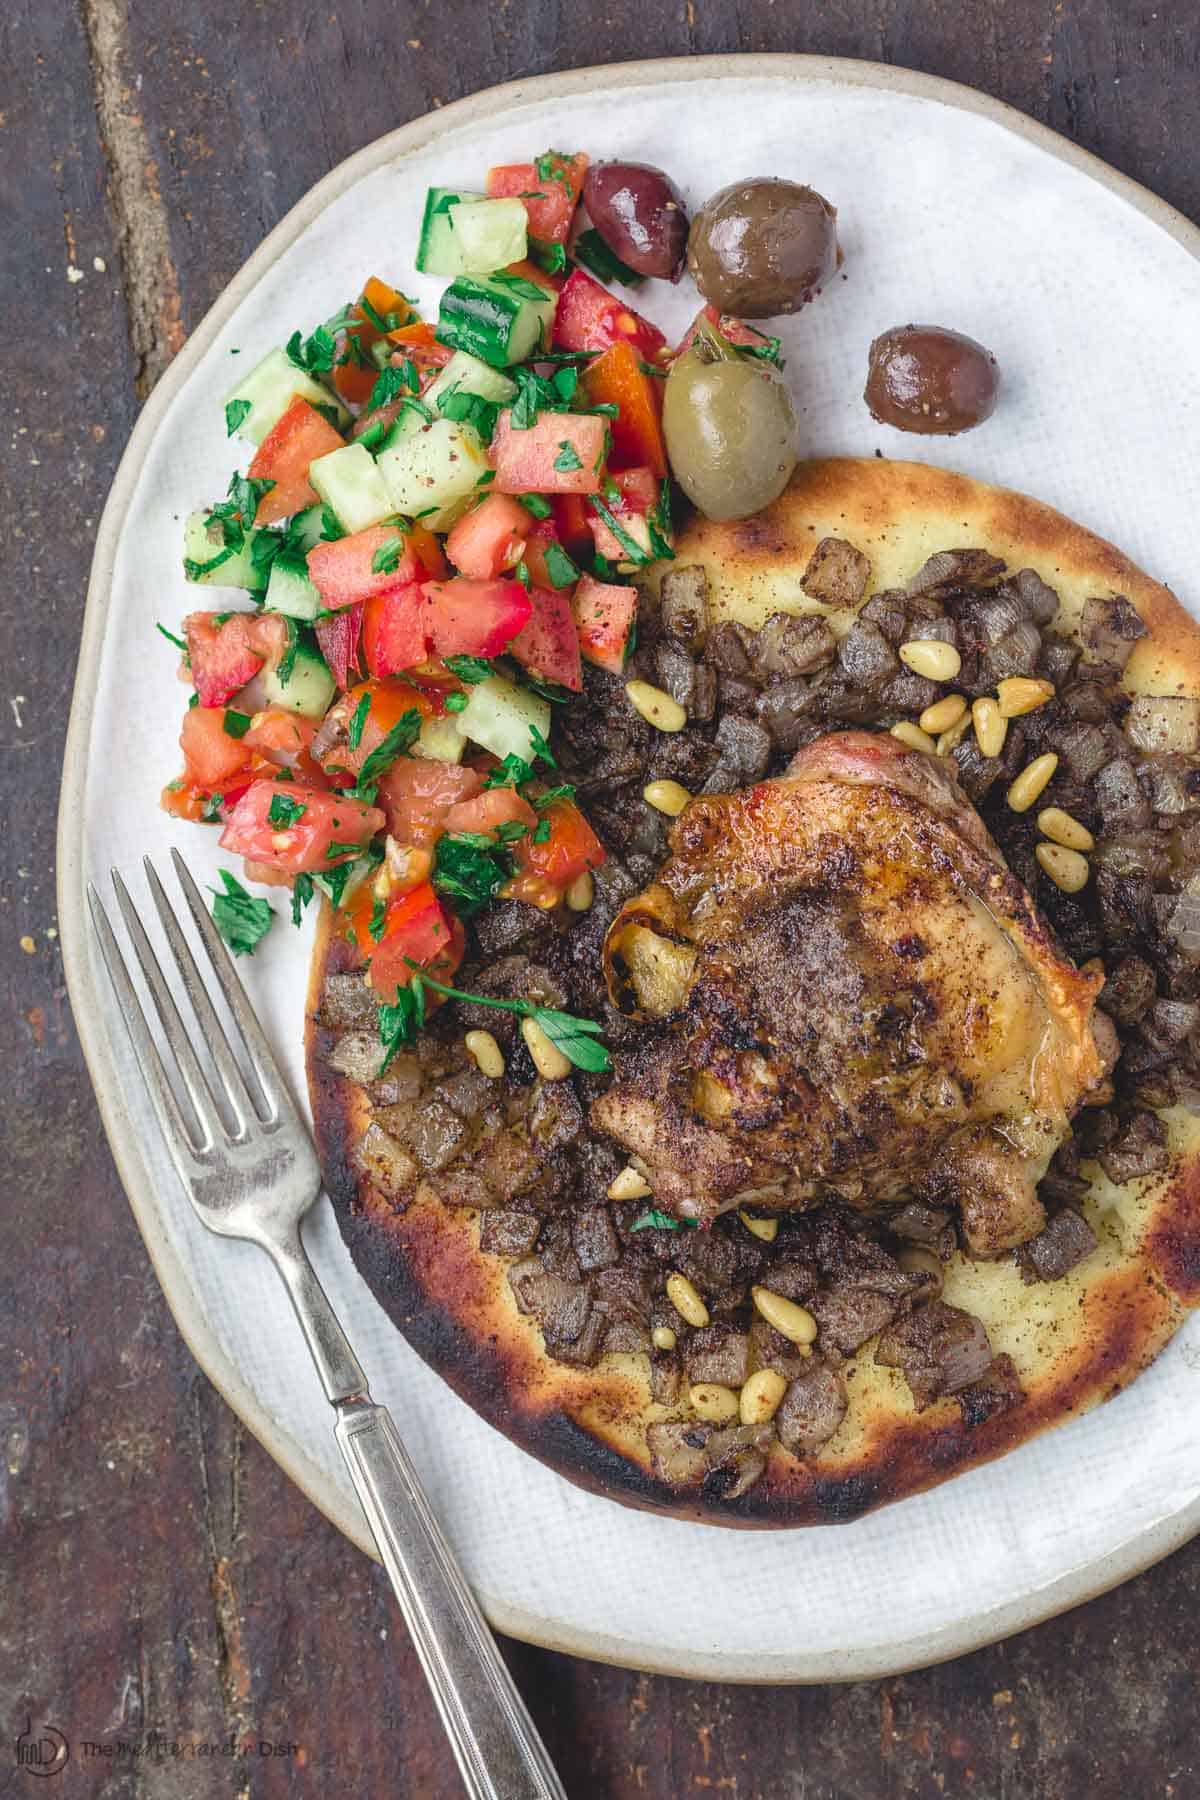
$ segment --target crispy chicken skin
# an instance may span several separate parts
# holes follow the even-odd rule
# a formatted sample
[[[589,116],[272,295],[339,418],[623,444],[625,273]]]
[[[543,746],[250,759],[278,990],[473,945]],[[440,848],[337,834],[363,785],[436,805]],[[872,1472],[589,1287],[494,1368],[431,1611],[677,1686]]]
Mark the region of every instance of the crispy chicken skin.
[[[592,1104],[592,1121],[640,1161],[659,1207],[704,1222],[736,1203],[787,1209],[835,1194],[863,1210],[885,1210],[911,1196],[960,1210],[966,1243],[977,1256],[995,1256],[1034,1236],[1046,1222],[1036,1188],[1083,1098],[1105,1074],[1091,1025],[1100,974],[1083,974],[1064,956],[946,766],[888,736],[854,731],[830,735],[799,751],[784,776],[739,792],[692,801],[673,828],[672,853],[656,881],[618,913],[605,940],[606,972],[614,1005],[647,1022],[643,1041],[617,1058],[614,1084]]]

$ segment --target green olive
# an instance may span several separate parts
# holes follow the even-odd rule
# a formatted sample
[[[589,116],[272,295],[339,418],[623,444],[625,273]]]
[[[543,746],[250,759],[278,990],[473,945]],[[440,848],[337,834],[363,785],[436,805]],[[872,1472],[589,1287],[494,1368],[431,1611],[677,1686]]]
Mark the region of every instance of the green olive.
[[[716,522],[744,518],[764,508],[783,491],[796,465],[796,421],[790,394],[778,370],[768,363],[743,356],[722,344],[712,361],[713,345],[705,342],[687,351],[674,362],[665,384],[663,423],[670,463],[676,480],[701,513]]]

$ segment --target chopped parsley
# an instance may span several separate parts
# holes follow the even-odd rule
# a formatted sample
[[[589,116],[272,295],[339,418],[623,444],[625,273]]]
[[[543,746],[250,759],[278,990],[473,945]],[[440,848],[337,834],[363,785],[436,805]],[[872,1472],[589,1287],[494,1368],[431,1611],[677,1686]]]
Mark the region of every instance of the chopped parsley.
[[[461,681],[467,685],[475,685],[489,678],[494,672],[494,665],[487,659],[465,654],[453,654],[443,659],[446,667]]]
[[[224,713],[223,728],[226,734],[236,739],[240,739],[246,734],[252,723],[252,716],[232,709],[226,709]]]
[[[576,191],[570,173],[570,166],[574,160],[574,156],[550,150],[537,157],[534,164],[535,172],[539,181],[554,181],[563,187],[568,196],[574,199]]]
[[[540,760],[553,768],[557,767],[556,759],[546,739],[535,725],[530,724],[529,728],[531,744],[535,761]]]
[[[531,763],[509,752],[500,764],[489,772],[484,781],[484,790],[505,786],[518,787],[533,776],[533,768]]]
[[[549,818],[542,818],[538,822],[532,834],[532,843],[537,844],[543,844],[550,840],[552,828]]]
[[[386,367],[378,376],[368,397],[364,411],[370,412],[406,394],[418,395],[420,387],[419,375],[412,361],[406,358],[398,365]]]
[[[347,741],[350,749],[355,751],[359,747],[365,725],[371,706],[371,695],[365,692],[361,697],[350,720],[347,733]]]
[[[231,437],[236,433],[241,425],[252,410],[251,402],[245,399],[235,399],[226,403],[224,411],[227,435]]]
[[[299,822],[308,810],[307,806],[284,794],[277,793],[272,796],[267,815],[267,822],[274,827],[285,829]]]
[[[561,472],[573,472],[582,468],[582,462],[573,444],[568,440],[559,440],[559,452],[553,464],[554,469]]]
[[[538,494],[528,493],[520,496],[520,504],[535,518],[544,520],[552,515],[553,508],[549,500]]]
[[[168,641],[174,645],[186,656],[187,652],[187,646],[184,640],[170,631],[160,623],[156,622],[156,630],[164,636]]]
[[[573,253],[577,261],[603,282],[617,281],[630,288],[640,287],[646,279],[621,260],[594,228],[579,234],[573,247]]]
[[[325,856],[327,861],[332,861],[347,856],[356,856],[362,851],[362,845],[356,842],[349,842],[331,841],[326,849]]]
[[[373,573],[392,573],[397,567],[405,548],[403,536],[398,535],[379,546],[372,558],[371,568]]]
[[[539,811],[548,807],[555,802],[564,801],[574,802],[577,790],[573,784],[562,784],[544,792],[533,800],[534,807]]]
[[[469,703],[468,696],[460,692],[448,694],[445,701],[446,712],[455,713],[464,711]]]
[[[405,958],[413,974],[411,987],[426,986],[445,997],[513,1013],[520,1017],[533,1019],[574,1066],[592,1072],[605,1072],[611,1067],[610,1055],[600,1039],[603,1027],[597,1022],[521,999],[505,999],[465,992],[438,982],[413,961]],[[394,1029],[394,1022],[389,1018],[388,1029]],[[385,1028],[381,1015],[381,1038]]]
[[[405,712],[380,743],[368,756],[361,767],[355,787],[349,791],[349,797],[370,804],[375,799],[375,785],[386,770],[398,757],[409,750],[418,737],[421,727],[421,714],[414,708]]]
[[[650,1228],[678,1231],[696,1228],[697,1220],[680,1220],[655,1208],[651,1208],[638,1216],[629,1226],[631,1233]]]
[[[553,587],[559,589],[569,587],[578,579],[580,572],[576,565],[559,543],[552,541],[545,546],[544,561],[547,575]]]
[[[530,239],[528,246],[530,258],[548,274],[557,274],[565,272],[569,263],[563,243]],[[524,197],[544,198],[549,197],[539,190],[533,190]]]
[[[314,886],[311,874],[302,872],[295,877],[292,890],[291,917],[294,926],[300,927],[304,910],[314,896]]]
[[[252,896],[228,870],[221,868],[218,873],[224,885],[224,893],[213,890],[212,916],[217,929],[225,943],[235,955],[251,954],[270,928],[274,917],[273,910],[266,901]]]
[[[502,846],[489,835],[477,833],[444,834],[436,843],[432,879],[435,887],[454,901],[458,911],[467,917],[490,903],[502,885],[511,878],[512,868]]]
[[[438,396],[438,407],[442,417],[455,422],[465,422],[472,426],[485,443],[490,442],[494,434],[500,409],[499,404],[480,395],[463,390],[461,383],[457,382]]]
[[[381,1005],[379,1011],[379,1036],[386,1053],[379,1073],[384,1072],[402,1044],[411,1042],[425,1021],[425,992],[423,984],[414,982],[404,987],[397,987],[395,1003]]]
[[[368,924],[368,934],[374,942],[378,943],[382,937],[388,909],[388,898],[375,895],[371,915]]]

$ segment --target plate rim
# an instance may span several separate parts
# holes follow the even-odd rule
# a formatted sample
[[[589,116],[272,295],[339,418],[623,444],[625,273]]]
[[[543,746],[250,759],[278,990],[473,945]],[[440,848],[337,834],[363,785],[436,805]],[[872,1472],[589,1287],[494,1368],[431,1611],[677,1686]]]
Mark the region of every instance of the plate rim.
[[[1139,211],[1200,261],[1200,227],[1144,186],[1008,103],[946,78],[866,60],[785,53],[733,53],[614,62],[526,77],[478,91],[397,127],[340,162],[300,197],[226,285],[157,384],[134,425],[101,515],[88,584],[65,748],[56,835],[57,897],[65,980],[82,1049],[110,1149],[164,1298],[192,1356],[237,1416],[302,1492],[346,1536],[371,1557],[377,1554],[357,1504],[270,1415],[207,1324],[183,1257],[157,1232],[151,1186],[105,1045],[111,1000],[88,948],[85,871],[77,821],[94,714],[99,656],[113,597],[112,581],[118,544],[136,484],[161,420],[223,326],[279,256],[330,204],[375,169],[459,129],[524,104],[564,100],[576,92],[711,80],[781,79],[883,90],[980,115],[1083,173]],[[485,1580],[475,1585],[484,1609],[495,1628],[520,1640],[569,1655],[682,1678],[780,1685],[879,1679],[965,1655],[1109,1591],[1182,1546],[1200,1531],[1199,1501],[1134,1533],[1106,1555],[1068,1570],[1048,1584],[965,1619],[883,1646],[838,1654],[661,1652],[653,1645],[562,1626],[488,1593]]]

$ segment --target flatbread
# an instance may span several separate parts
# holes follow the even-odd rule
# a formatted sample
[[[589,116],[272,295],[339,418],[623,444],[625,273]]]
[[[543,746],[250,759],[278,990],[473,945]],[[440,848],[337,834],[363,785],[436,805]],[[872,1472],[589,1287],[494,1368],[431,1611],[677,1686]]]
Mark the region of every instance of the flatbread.
[[[356,1175],[350,1156],[371,1115],[365,1092],[325,1066],[332,1039],[316,1019],[325,974],[350,965],[349,947],[330,934],[325,916],[314,955],[308,1047],[310,1089],[328,1190],[352,1258],[381,1303],[417,1351],[489,1422],[572,1481],[624,1503],[730,1526],[780,1527],[844,1521],[924,1489],[1001,1453],[1122,1390],[1153,1359],[1200,1297],[1200,1119],[1177,1107],[1164,1114],[1173,1161],[1163,1172],[1117,1189],[1090,1163],[1091,1193],[1081,1207],[1099,1240],[1099,1248],[1062,1280],[1026,1286],[1014,1262],[972,1263],[958,1253],[946,1268],[944,1299],[980,1317],[996,1353],[1012,1357],[1026,1397],[1008,1410],[944,1399],[918,1413],[901,1372],[875,1365],[869,1342],[846,1370],[850,1407],[836,1434],[816,1455],[801,1462],[776,1446],[764,1476],[738,1500],[709,1497],[701,1487],[672,1488],[654,1475],[644,1435],[648,1421],[675,1416],[651,1404],[644,1358],[608,1355],[595,1369],[570,1367],[546,1356],[538,1324],[518,1311],[502,1260],[479,1252],[477,1214],[442,1205],[426,1187],[402,1213]],[[760,516],[735,524],[691,523],[677,545],[675,567],[704,564],[716,615],[761,624],[773,611],[821,611],[843,630],[853,615],[832,615],[804,594],[800,581],[816,543],[827,536],[847,539],[871,559],[870,591],[904,584],[934,551],[958,547],[985,547],[1015,569],[1031,567],[1061,595],[1057,631],[1073,630],[1087,597],[1124,594],[1150,630],[1130,658],[1125,683],[1132,691],[1200,696],[1200,630],[1172,594],[1095,535],[1030,498],[926,465],[867,459],[831,459],[803,464],[783,496]]]

